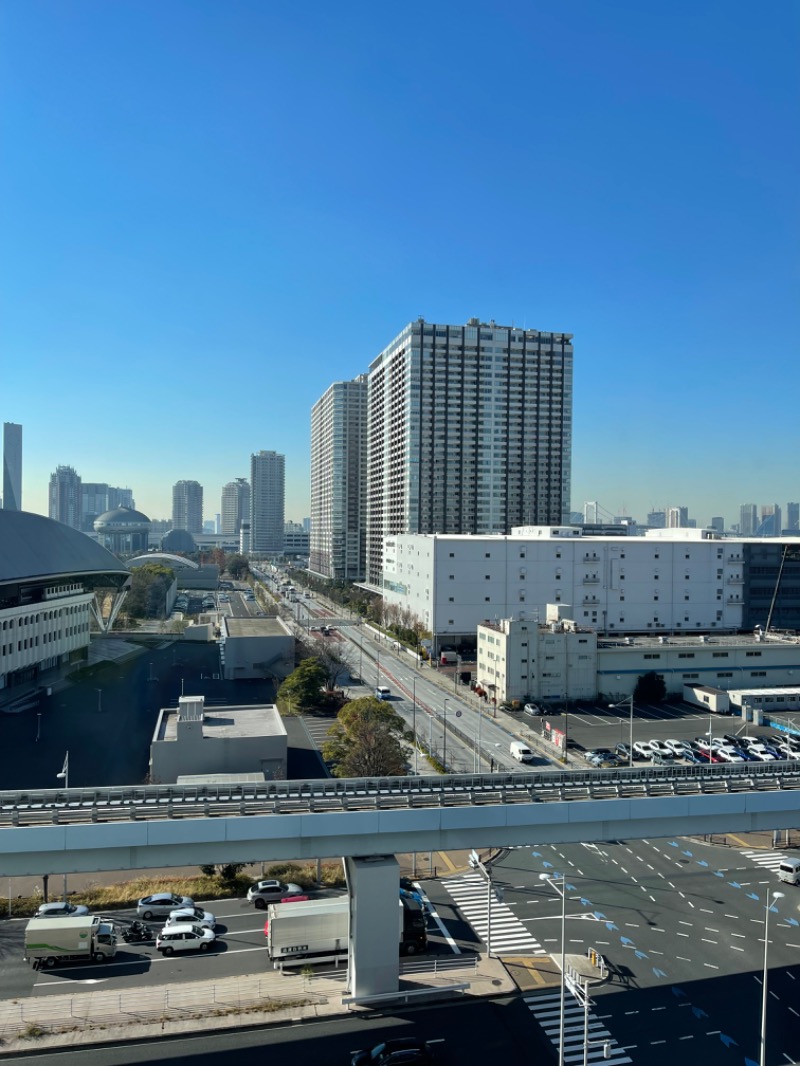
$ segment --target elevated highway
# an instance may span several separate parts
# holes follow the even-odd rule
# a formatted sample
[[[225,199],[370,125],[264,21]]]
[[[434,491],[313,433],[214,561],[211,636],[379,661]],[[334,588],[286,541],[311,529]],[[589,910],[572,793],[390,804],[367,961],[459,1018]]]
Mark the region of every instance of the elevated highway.
[[[0,877],[252,861],[393,854],[423,851],[788,828],[800,825],[800,767],[796,762],[676,767],[394,778],[276,782],[236,786],[146,786],[0,793]]]

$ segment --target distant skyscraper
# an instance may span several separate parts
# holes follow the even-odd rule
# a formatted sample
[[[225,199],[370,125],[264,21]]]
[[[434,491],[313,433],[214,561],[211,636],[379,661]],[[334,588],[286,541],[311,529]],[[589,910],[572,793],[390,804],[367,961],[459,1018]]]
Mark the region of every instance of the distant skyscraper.
[[[221,497],[221,534],[229,536],[238,536],[241,530],[242,522],[250,520],[251,490],[246,478],[238,478],[223,486]]]
[[[364,577],[365,557],[365,505],[364,480],[366,475],[367,375],[360,375],[355,380],[333,383],[311,409],[311,504],[309,569],[333,580],[357,580]]]
[[[49,490],[49,518],[77,529],[81,529],[81,478],[72,466],[58,466],[56,470],[50,477]]]
[[[688,512],[688,507],[669,507],[666,513],[666,522],[667,528],[687,528],[689,525]]]
[[[647,525],[652,528],[666,528],[666,511],[662,510],[657,511],[653,510],[647,514]]]
[[[95,518],[111,509],[108,502],[109,496],[109,486],[104,483],[97,483],[81,482],[81,529],[85,532],[93,532]]]
[[[276,452],[263,450],[251,455],[251,476],[250,480],[251,496],[250,539],[252,553],[282,553],[284,541],[285,473],[285,456]]]
[[[785,528],[789,530],[796,531],[800,528],[800,503],[794,502],[789,502],[786,506],[786,524]]]
[[[2,497],[4,510],[22,510],[21,495],[22,473],[22,425],[6,422],[3,431],[3,490]]]
[[[203,532],[203,488],[197,481],[187,480],[177,482],[173,487],[173,502],[172,521],[174,529],[182,529],[194,534]]]
[[[782,528],[782,511],[779,505],[773,504],[771,505],[763,505],[761,509],[761,521],[756,530],[756,535],[761,536],[779,536]]]
[[[509,533],[513,526],[568,523],[570,512],[573,358],[572,335],[513,328],[473,318],[464,325],[441,325],[419,319],[409,325],[374,359],[369,368],[366,488],[366,579],[373,586],[382,587],[384,539],[396,533]]]
[[[741,536],[746,537],[754,536],[758,525],[757,506],[754,504],[743,504],[740,508],[740,513],[739,532]]]
[[[108,486],[108,509],[115,509],[121,507],[135,509],[135,503],[131,489],[118,487]]]
[[[710,527],[720,534],[724,533],[724,517],[720,516],[716,516],[711,518],[710,523]]]

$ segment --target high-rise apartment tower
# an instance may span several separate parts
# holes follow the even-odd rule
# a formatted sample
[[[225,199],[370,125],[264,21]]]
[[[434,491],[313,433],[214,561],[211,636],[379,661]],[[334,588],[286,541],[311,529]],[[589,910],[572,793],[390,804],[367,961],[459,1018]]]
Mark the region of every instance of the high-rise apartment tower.
[[[285,474],[285,456],[272,451],[261,451],[251,455],[251,503],[250,534],[251,552],[256,553],[282,553],[284,544]]]
[[[192,534],[203,532],[203,488],[196,480],[183,480],[176,483],[173,487],[173,498],[172,521],[173,528],[185,530]]]
[[[739,534],[743,537],[749,537],[755,535],[758,524],[757,504],[744,504],[740,506],[740,515]]]
[[[235,480],[224,485],[221,496],[221,520],[220,531],[223,535],[232,536],[238,536],[241,530],[242,522],[250,520],[251,493],[250,486],[246,478],[236,478]]]
[[[382,587],[383,538],[402,532],[508,533],[513,526],[568,523],[570,514],[570,479],[573,373],[572,334],[543,332],[485,323],[476,318],[463,325],[436,324],[420,319],[408,325],[370,364],[368,382],[366,577],[371,586]]]
[[[364,578],[365,520],[364,478],[366,471],[367,409],[367,375],[361,375],[354,380],[332,384],[312,408],[311,421],[311,477],[310,570],[327,578],[337,580],[358,580]]]
[[[3,509],[21,511],[22,459],[22,425],[6,422],[3,427],[3,489],[2,493]]]
[[[82,501],[81,486],[81,478],[72,466],[58,466],[55,472],[51,475],[49,485],[49,518],[77,529],[81,529],[81,505]]]

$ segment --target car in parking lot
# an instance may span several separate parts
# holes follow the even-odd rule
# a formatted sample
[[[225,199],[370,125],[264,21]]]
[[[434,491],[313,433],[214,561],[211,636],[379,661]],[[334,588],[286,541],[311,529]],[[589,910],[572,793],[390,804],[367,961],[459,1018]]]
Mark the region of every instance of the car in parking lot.
[[[775,761],[776,756],[773,752],[769,750],[763,745],[757,743],[753,743],[748,746],[748,752],[752,754],[757,760],[765,762],[770,761]]]
[[[631,759],[631,749],[628,743],[620,742],[615,745],[614,752],[618,760],[622,763],[629,763]],[[633,759],[636,760],[642,758],[641,754],[633,750]]]
[[[81,917],[89,914],[89,910],[87,906],[73,904],[67,901],[56,901],[41,904],[37,910],[35,916],[37,918],[50,918]]]
[[[653,765],[671,766],[674,765],[674,758],[671,753],[653,749],[651,761]]]
[[[177,923],[177,924],[165,926],[159,934],[156,940],[156,950],[167,956],[177,953],[196,951],[208,951],[215,941],[216,937],[213,931],[196,923]]]
[[[275,879],[265,879],[257,882],[248,889],[247,897],[248,901],[253,903],[257,909],[265,909],[268,903],[281,901],[304,895],[302,887],[292,883],[284,883]]]
[[[743,763],[746,761],[743,755],[733,745],[716,745],[715,750],[720,761],[730,763]]]
[[[352,1052],[351,1066],[402,1066],[429,1066],[434,1063],[433,1050],[428,1042],[408,1037],[403,1037],[388,1040],[372,1049]]]
[[[175,909],[194,906],[194,901],[189,897],[179,896],[169,893],[157,893],[142,898],[138,901],[136,909],[137,916],[147,920],[157,917],[168,917],[171,911]]]
[[[657,739],[652,739],[649,741],[651,749],[654,753],[657,752],[665,756],[672,756],[672,750],[666,745],[664,741]]]
[[[587,755],[587,760],[594,768],[613,768],[621,766],[620,761],[614,752],[606,750],[595,752]]]
[[[540,716],[544,714],[544,711],[542,707],[534,703],[526,703],[523,709],[526,714],[533,716]]]
[[[685,758],[688,747],[686,741],[674,739],[666,739],[663,743],[666,748],[672,753],[674,757],[681,758]]]
[[[171,911],[168,916],[165,924],[165,928],[179,924],[198,924],[205,928],[215,929],[216,921],[214,914],[196,906],[178,908]]]
[[[650,741],[636,741],[634,744],[634,752],[639,754],[642,759],[652,759],[653,749]]]

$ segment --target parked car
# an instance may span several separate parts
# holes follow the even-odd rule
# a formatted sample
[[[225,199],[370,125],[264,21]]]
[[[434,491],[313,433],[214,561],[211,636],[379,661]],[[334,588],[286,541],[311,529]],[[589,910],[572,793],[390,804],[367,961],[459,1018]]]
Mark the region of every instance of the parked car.
[[[672,753],[674,757],[681,758],[685,758],[688,749],[685,741],[674,739],[668,739],[664,741],[665,747]]]
[[[214,914],[196,906],[190,907],[178,908],[170,912],[164,927],[166,928],[173,925],[191,923],[198,924],[205,928],[215,929],[216,921]]]
[[[613,752],[608,748],[594,748],[592,749],[588,749],[583,752],[583,757],[587,762],[592,763],[597,759],[601,759],[613,755]]]
[[[89,914],[89,909],[85,906],[72,904],[66,901],[57,901],[41,904],[37,910],[35,916],[37,918],[50,918],[81,917]]]
[[[776,756],[774,754],[761,744],[754,743],[748,746],[748,751],[759,761],[775,761]]]
[[[174,925],[165,926],[159,934],[156,940],[156,949],[166,956],[181,952],[198,951],[208,951],[216,939],[215,932],[196,923],[179,923]]]
[[[733,745],[718,745],[715,749],[717,755],[722,762],[733,763],[744,763],[746,760],[738,750]]]
[[[259,909],[265,909],[268,903],[280,901],[303,895],[305,891],[299,886],[292,883],[284,883],[274,879],[260,880],[250,887],[247,894],[247,899]]]
[[[542,707],[534,703],[526,703],[523,709],[526,714],[533,716],[540,716],[545,713]]]
[[[351,1060],[351,1066],[408,1066],[429,1066],[434,1062],[433,1051],[428,1043],[414,1038],[403,1037],[388,1040],[369,1051],[365,1050],[353,1052]]]
[[[627,743],[621,742],[615,745],[614,752],[620,762],[629,763],[631,758],[631,748]],[[641,755],[635,751],[633,753],[633,759],[640,759]]]
[[[652,759],[653,750],[650,741],[636,741],[634,744],[634,752],[638,752],[642,759]]]
[[[171,911],[179,908],[195,906],[193,899],[168,893],[158,893],[139,899],[136,909],[137,916],[147,920],[157,917],[168,917]]]
[[[674,758],[672,754],[657,750],[654,750],[652,756],[651,762],[655,765],[670,766],[674,765]]]

